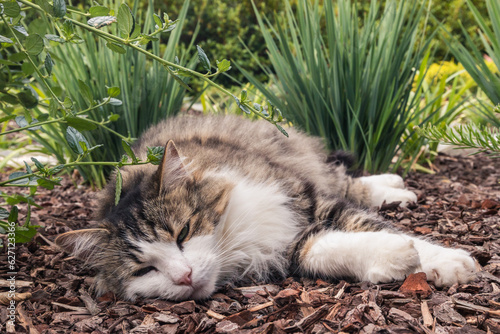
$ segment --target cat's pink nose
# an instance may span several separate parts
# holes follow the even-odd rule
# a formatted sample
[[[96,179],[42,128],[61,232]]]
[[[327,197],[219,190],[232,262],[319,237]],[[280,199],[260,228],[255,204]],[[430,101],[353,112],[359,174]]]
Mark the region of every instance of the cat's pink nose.
[[[176,284],[179,285],[191,285],[192,283],[191,275],[192,273],[192,269],[189,269],[181,278],[176,281]]]

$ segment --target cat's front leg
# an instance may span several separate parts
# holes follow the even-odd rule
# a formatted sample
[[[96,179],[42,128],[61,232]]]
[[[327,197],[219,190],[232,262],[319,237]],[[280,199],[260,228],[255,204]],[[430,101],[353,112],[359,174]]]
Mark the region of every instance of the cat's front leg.
[[[299,267],[303,273],[316,276],[338,278],[352,278],[362,281],[369,281],[373,283],[381,283],[402,280],[409,274],[422,271],[426,273],[428,280],[433,281],[436,286],[449,286],[455,283],[466,283],[473,279],[475,270],[474,261],[466,251],[442,247],[414,237],[392,231],[358,232],[324,231],[324,232],[312,235],[303,242],[299,251],[298,259]]]
[[[419,253],[414,246],[414,241],[407,238],[403,235],[386,231],[362,232],[348,232],[327,230],[310,236],[302,244],[298,256],[298,266],[303,273],[315,276],[335,278],[353,278],[360,281],[369,281],[373,283],[381,283],[402,280],[408,275],[420,269]]]
[[[418,252],[420,258],[421,266],[420,271],[425,272],[428,280],[433,281],[435,285],[439,287],[444,286],[449,286],[455,283],[466,283],[472,280],[475,276],[476,269],[475,262],[471,256],[464,250],[443,247],[421,239],[407,236],[408,240],[413,241],[414,245]]]

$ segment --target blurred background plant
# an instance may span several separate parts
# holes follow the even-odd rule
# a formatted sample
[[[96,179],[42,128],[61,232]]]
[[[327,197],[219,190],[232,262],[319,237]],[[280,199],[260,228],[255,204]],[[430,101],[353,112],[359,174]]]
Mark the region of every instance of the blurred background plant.
[[[166,3],[141,2],[135,0],[130,3],[134,17],[145,17],[144,26],[153,29],[155,24],[151,18],[155,4],[179,20],[177,29],[150,42],[147,47],[166,59],[173,60],[177,55],[181,64],[201,70],[202,64],[196,65],[197,55],[192,51],[195,44],[203,45],[208,55],[221,54],[238,61],[242,72],[234,71],[216,78],[236,96],[246,73],[256,81],[242,86],[255,103],[259,103],[270,95],[275,97],[274,104],[281,108],[290,124],[323,136],[330,147],[356,150],[363,166],[373,172],[403,167],[424,170],[423,166],[434,158],[437,146],[414,134],[413,126],[428,123],[442,126],[472,120],[484,124],[498,121],[498,117],[491,112],[495,102],[487,88],[475,82],[489,82],[497,70],[494,56],[482,57],[492,32],[492,21],[487,12],[488,0],[452,0],[453,6],[446,0],[423,1],[414,8],[397,7],[392,0],[383,1],[359,0],[356,7],[348,8],[354,2],[342,0],[334,3],[321,1],[273,0],[258,1],[253,9],[251,2],[193,0],[189,3],[178,0]],[[52,87],[58,93],[67,94],[78,107],[88,107],[88,101],[79,92],[82,80],[96,99],[106,96],[106,87],[120,86],[122,105],[107,105],[92,112],[89,116],[92,120],[113,119],[107,126],[112,130],[130,139],[137,137],[143,129],[169,115],[173,115],[200,100],[203,112],[244,113],[233,99],[195,78],[189,79],[195,91],[186,93],[156,62],[148,63],[144,55],[129,50],[122,54],[113,52],[76,26],[75,31],[87,42],[79,44],[65,43],[49,50],[56,65],[53,70],[56,80]],[[44,131],[30,132],[31,139],[24,137],[15,140],[45,145],[29,148],[45,153],[50,153],[60,162],[74,155],[61,134],[60,125],[44,125]],[[84,134],[91,143],[108,142],[110,149],[93,151],[89,159],[115,161],[123,152],[119,138],[100,128]],[[483,60],[489,70],[474,77],[454,50],[462,45],[473,51],[474,61]],[[104,184],[109,168],[105,166],[78,167],[85,179],[99,188]],[[54,33],[43,17],[32,11],[27,11],[26,29],[43,33]],[[379,44],[408,45],[408,50],[401,46],[393,55],[372,43],[375,38],[379,38]],[[4,138],[0,146],[11,151],[5,154],[8,159],[22,150]],[[42,99],[47,97],[46,90],[36,84],[30,86]],[[103,5],[118,13],[119,1],[104,1]],[[42,104],[31,109],[35,118],[47,112]],[[385,41],[379,36],[397,25],[405,32],[384,34]],[[353,44],[340,46],[332,36],[345,38]],[[86,1],[73,1],[74,9],[86,9]],[[273,52],[289,52],[280,64]],[[376,110],[394,110],[378,118]],[[29,73],[33,69],[24,64],[19,72]],[[443,36],[434,35],[433,30],[439,25]],[[116,24],[103,29],[117,33]],[[390,72],[396,78],[391,87]],[[50,46],[58,44],[55,40],[49,40]],[[479,26],[483,34],[475,33]],[[454,42],[442,43],[443,38]],[[408,82],[414,82],[410,91]],[[397,61],[387,61],[391,57]]]
[[[394,156],[406,142],[399,140],[410,124],[418,119],[421,113],[430,108],[430,104],[420,107],[422,84],[412,87],[414,78],[424,59],[425,53],[432,39],[432,35],[426,36],[420,24],[426,15],[425,3],[418,5],[388,0],[382,9],[378,1],[372,1],[364,17],[359,21],[355,1],[325,2],[323,9],[317,1],[312,4],[306,0],[298,2],[295,14],[289,1],[285,1],[286,13],[286,25],[273,27],[270,20],[261,16],[256,7],[255,12],[267,45],[272,68],[261,68],[271,77],[271,83],[277,87],[277,93],[270,92],[253,74],[238,66],[250,82],[262,92],[272,103],[285,112],[287,120],[311,134],[322,136],[331,149],[342,149],[356,153],[361,167],[371,172],[387,171],[390,167]]]
[[[500,129],[500,120],[498,116],[500,100],[500,3],[496,0],[485,0],[489,21],[471,1],[467,0],[467,4],[473,14],[479,28],[478,35],[483,43],[482,47],[485,51],[487,56],[482,53],[480,48],[475,45],[473,39],[464,27],[462,27],[466,42],[463,44],[455,38],[445,39],[453,54],[477,85],[478,90],[474,97],[474,105],[480,112],[480,120],[473,118],[476,122],[454,127],[432,124],[428,124],[418,131],[420,135],[436,142],[441,142],[463,148],[472,148],[482,151],[491,151],[497,156],[500,151],[500,141],[498,129]]]
[[[179,112],[182,106],[186,90],[177,83],[158,62],[150,62],[145,55],[129,49],[122,53],[115,52],[105,46],[107,42],[102,39],[95,39],[91,32],[76,27],[76,33],[84,39],[85,43],[64,43],[53,49],[52,54],[58,65],[53,70],[58,89],[66,92],[81,109],[89,108],[90,100],[81,94],[81,82],[86,84],[95,98],[102,99],[106,87],[119,86],[121,90],[120,100],[124,103],[117,105],[109,104],[88,114],[89,118],[98,121],[112,117],[116,120],[108,125],[110,129],[131,138],[137,138],[144,129],[160,120]],[[193,69],[198,58],[189,45],[184,49],[177,48],[190,2],[185,1],[179,12],[177,28],[170,32],[161,53],[159,40],[152,40],[148,47],[154,54],[162,54],[162,58],[173,62],[176,56],[180,62]],[[90,144],[107,143],[107,150],[94,150],[89,156],[89,161],[115,161],[120,159],[123,151],[120,137],[105,129],[98,128],[92,131],[84,132]],[[44,131],[51,134],[42,140],[35,134],[40,142],[51,152],[55,152],[60,164],[69,156],[75,159],[75,152],[60,145],[66,141],[60,139],[61,128],[65,125],[55,124],[44,127]],[[78,166],[78,168],[83,177],[98,188],[103,187],[111,170],[109,166],[96,165]],[[139,1],[135,0],[132,6],[134,17],[146,17],[143,26],[148,31],[155,31],[155,23],[153,19],[154,9],[154,0],[149,0],[146,7],[142,9]],[[50,25],[46,17],[40,16],[39,32],[55,34],[49,29]],[[120,1],[110,1],[103,4],[118,14]],[[109,29],[113,34],[118,34],[118,25],[113,25]],[[188,60],[188,53],[192,54]]]

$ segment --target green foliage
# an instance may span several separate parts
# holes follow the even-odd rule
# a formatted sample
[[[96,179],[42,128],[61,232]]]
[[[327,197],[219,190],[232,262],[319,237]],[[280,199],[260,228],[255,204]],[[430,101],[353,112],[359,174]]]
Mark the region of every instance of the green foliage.
[[[475,44],[472,37],[463,28],[466,41],[464,45],[455,39],[445,39],[455,57],[463,66],[479,87],[488,97],[493,105],[498,105],[500,102],[500,75],[499,71],[500,67],[500,3],[496,0],[485,0],[492,28],[490,28],[486,19],[470,0],[466,0],[468,5],[476,20],[480,30],[478,34],[489,57],[493,62],[496,68],[491,68],[480,50]],[[490,120],[494,122],[497,126],[500,126],[500,121],[495,117],[490,117]]]
[[[434,29],[440,24],[445,28],[449,35],[452,36],[462,44],[466,44],[468,39],[466,36],[470,36],[470,40],[482,53],[485,50],[480,37],[477,33],[478,26],[473,12],[469,10],[467,5],[466,0],[433,0],[431,6],[431,12],[434,16],[435,20],[429,20],[429,28]],[[433,44],[436,48],[436,57],[440,59],[450,58],[448,46],[438,39],[434,39]],[[491,23],[486,16],[486,0],[472,0],[471,2],[485,18],[485,24],[490,25]]]
[[[270,64],[266,51],[265,43],[256,18],[253,14],[252,1],[208,0],[192,0],[181,39],[182,44],[186,46],[190,43],[191,37],[199,25],[204,28],[199,30],[194,43],[202,45],[205,50],[209,50],[211,54],[224,55],[230,60],[236,59],[254,74],[261,81],[267,81],[267,75],[260,69],[260,65],[269,66]],[[265,0],[256,2],[259,12],[269,17],[273,16],[280,17],[284,15],[283,1],[279,0]],[[178,17],[178,10],[183,4],[184,0],[174,0],[165,3],[165,10]],[[234,86],[235,82],[231,78],[223,76],[217,80],[224,86]],[[231,76],[239,81],[243,81],[243,74],[232,71]],[[240,41],[244,41],[251,53],[243,48]]]
[[[490,66],[478,47],[474,43],[473,39],[462,26],[466,40],[465,46],[455,39],[446,40],[453,54],[461,63],[478,86],[496,107],[494,111],[499,112],[500,102],[500,3],[495,0],[489,0],[485,1],[492,27],[490,28],[487,20],[470,0],[466,1],[480,28],[479,33],[483,46],[495,66]],[[474,148],[481,152],[488,152],[497,157],[500,153],[500,120],[492,113],[486,113],[494,128],[480,127],[474,124],[461,125],[456,127],[438,126],[427,126],[421,129],[416,129],[419,135],[435,142],[441,142],[463,148]],[[481,103],[477,104],[483,111],[488,109],[488,105]]]
[[[464,97],[468,94],[470,89],[473,85],[473,81],[465,79],[460,74],[460,70],[455,66],[452,70],[442,67],[443,65],[434,64],[428,65],[428,61],[432,58],[429,51],[423,61],[413,84],[414,88],[414,95],[412,99],[419,102],[413,106],[411,113],[413,120],[409,122],[401,141],[405,144],[400,147],[399,157],[398,161],[405,167],[405,171],[411,169],[431,173],[433,172],[422,165],[427,164],[431,164],[437,154],[437,143],[428,143],[427,139],[415,133],[414,127],[419,124],[442,126],[448,125],[457,119],[460,114],[463,113],[467,106]]]
[[[427,126],[421,129],[416,129],[419,135],[427,138],[432,141],[441,142],[450,145],[454,145],[458,148],[473,148],[478,150],[478,152],[485,152],[494,157],[500,156],[500,133],[499,128],[495,128],[479,127],[473,124],[466,124],[453,127],[449,127]]]
[[[327,1],[321,11],[318,2],[312,5],[307,1],[299,1],[295,16],[289,1],[285,1],[287,26],[269,32],[269,22],[254,8],[269,51],[272,70],[266,70],[269,75],[276,74],[272,81],[278,93],[269,92],[252,74],[238,66],[253,85],[260,90],[275,105],[284,112],[288,121],[310,133],[324,137],[330,148],[348,150],[356,153],[362,166],[371,172],[388,170],[392,159],[403,144],[399,140],[408,127],[418,116],[418,111],[413,111],[420,102],[412,91],[412,85],[416,71],[420,66],[430,39],[419,35],[420,22],[425,13],[423,6],[389,0],[382,11],[377,1],[372,1],[364,19],[360,23],[356,8],[352,1],[342,0],[335,5]]]
[[[39,186],[52,190],[62,179],[56,175],[67,168],[87,166],[109,166],[116,168],[126,165],[159,164],[163,154],[163,147],[147,148],[147,159],[141,160],[133,153],[128,143],[134,133],[126,137],[110,127],[120,119],[117,113],[107,112],[105,108],[121,106],[123,102],[115,97],[124,96],[123,101],[129,103],[138,90],[136,86],[141,81],[132,81],[151,71],[169,73],[172,84],[189,88],[180,75],[198,78],[235,99],[240,107],[267,120],[284,132],[278,123],[283,119],[274,107],[269,114],[247,104],[251,102],[242,96],[240,100],[209,78],[230,69],[230,64],[227,60],[215,61],[220,65],[215,73],[202,74],[180,64],[179,59],[172,54],[175,44],[168,44],[163,58],[158,55],[160,45],[152,43],[151,53],[147,45],[158,40],[157,35],[173,30],[178,22],[170,20],[167,14],[160,18],[150,10],[144,29],[137,24],[136,14],[123,4],[117,9],[99,7],[88,14],[66,6],[64,0],[55,0],[51,6],[46,0],[36,0],[37,4],[27,0],[19,0],[24,10],[37,11],[41,16],[28,24],[18,2],[3,2],[3,10],[0,14],[1,41],[0,48],[0,122],[2,126],[1,138],[13,133],[24,132],[32,135],[55,155],[61,163],[55,166],[47,166],[32,157],[33,166],[25,162],[25,171],[16,172],[0,183],[0,187],[22,187],[29,190],[29,195],[0,193],[11,210],[0,208],[0,233],[7,234],[9,243],[26,242],[34,236],[37,226],[30,225],[31,207],[36,205],[33,198]],[[133,62],[136,58],[119,66],[101,61],[103,52],[113,52],[126,55],[130,50],[154,60],[154,65],[137,68],[142,62]],[[175,100],[175,96],[151,96],[151,93],[165,94],[169,92],[181,92],[178,86],[167,91],[160,89],[149,91],[145,98],[156,111]],[[103,142],[108,150],[113,150],[113,141],[128,154],[113,161],[92,160],[94,152],[102,151]],[[141,127],[134,124],[142,119],[136,111],[123,116],[134,125],[128,128],[140,132]],[[27,204],[27,213],[24,224],[20,224],[17,205],[22,202]],[[78,48],[84,41],[95,48],[82,59]],[[107,73],[107,67],[114,67],[113,77],[99,76],[96,71]],[[67,64],[73,67],[61,77],[54,75]],[[209,65],[211,61],[200,46],[198,52]],[[104,60],[121,62],[125,58],[112,58],[109,53]],[[112,134],[110,141],[98,134]],[[103,79],[100,86],[94,82],[95,78]],[[116,77],[126,81],[115,84]],[[95,16],[118,13],[117,16]],[[19,128],[9,124],[13,119]],[[165,85],[164,80],[152,84]],[[119,176],[117,189],[122,188]],[[127,74],[121,75],[115,71],[122,71]],[[127,73],[139,76],[130,78]],[[33,19],[34,15],[30,12],[29,18]],[[118,200],[120,195],[119,190],[116,195]],[[141,124],[146,127],[152,123]]]
[[[117,133],[126,134],[131,138],[136,138],[151,125],[179,112],[185,95],[185,89],[167,72],[162,64],[156,62],[149,64],[146,55],[131,50],[127,51],[121,45],[111,44],[105,40],[96,40],[91,33],[75,27],[75,31],[85,39],[86,43],[78,44],[65,43],[54,50],[54,55],[62,60],[54,70],[54,74],[61,88],[69,94],[74,102],[82,108],[87,108],[91,102],[90,95],[101,100],[107,87],[119,87],[119,95],[116,91],[108,91],[109,97],[118,98],[124,103],[117,105],[110,104],[89,114],[89,119],[97,121],[113,119],[107,126]],[[118,161],[123,154],[121,138],[104,129],[100,128],[87,134],[90,145],[106,142],[108,149],[94,151],[89,157],[90,161]],[[160,26],[164,31],[176,24],[178,29],[171,31],[162,58],[173,63],[177,55],[179,64],[187,64],[187,68],[193,68],[196,61],[195,55],[188,60],[187,52],[176,54],[177,46],[189,4],[186,2],[177,21],[165,22],[159,19]],[[117,21],[124,23],[106,28],[124,37],[126,31],[130,32],[136,22],[132,18],[140,15],[136,1],[133,12],[125,5],[117,3],[113,9],[118,14]],[[98,187],[102,187],[111,168],[108,166],[91,165],[79,167],[81,174]],[[153,34],[158,23],[154,21],[153,2],[149,1],[149,6],[145,16],[144,28]],[[160,43],[155,34],[146,44],[156,54],[160,54]],[[139,45],[148,36],[144,34],[139,37]],[[86,85],[87,89],[82,89],[81,82]],[[60,144],[51,141],[52,146]]]

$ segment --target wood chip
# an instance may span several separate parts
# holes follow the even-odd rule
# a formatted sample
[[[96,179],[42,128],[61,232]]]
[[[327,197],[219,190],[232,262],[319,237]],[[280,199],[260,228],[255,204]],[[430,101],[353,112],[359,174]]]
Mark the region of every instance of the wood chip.
[[[423,320],[424,327],[425,326],[429,328],[433,325],[434,321],[434,319],[431,313],[430,312],[427,302],[425,300],[421,302],[421,309]]]
[[[274,305],[274,302],[272,301],[266,303],[254,306],[248,309],[251,312],[255,312],[259,311],[268,307],[270,307]]]
[[[222,320],[226,318],[224,315],[217,313],[209,309],[209,310],[205,313],[209,316],[213,318],[218,320]]]
[[[64,304],[56,302],[52,302],[51,304],[62,308],[68,310],[70,310],[78,312],[80,314],[90,314],[90,313],[86,307],[81,307]]]
[[[16,302],[18,302],[26,300],[32,297],[32,295],[30,292],[22,293],[15,293],[14,298],[11,298],[11,293],[9,292],[3,292],[1,293],[0,294],[0,304],[7,305],[11,304],[11,300],[13,300]]]
[[[400,288],[399,291],[405,294],[415,295],[419,295],[422,297],[426,297],[433,293],[427,281],[426,274],[422,272],[418,273],[410,274],[406,279],[403,284]]]
[[[308,316],[303,318],[293,325],[285,328],[283,329],[287,332],[294,332],[298,331],[305,332],[306,329],[318,321],[325,315],[327,314],[330,307],[329,305],[323,305],[323,306],[319,308],[312,314]]]
[[[16,280],[15,283],[16,289],[21,288],[27,287],[31,287],[33,284],[33,282],[29,281]],[[0,288],[9,288],[11,285],[11,281],[0,279]]]

